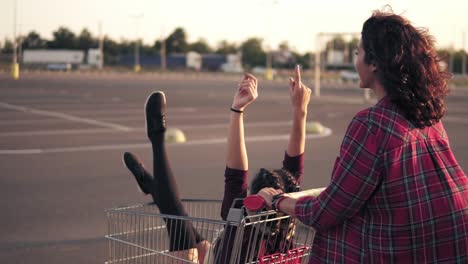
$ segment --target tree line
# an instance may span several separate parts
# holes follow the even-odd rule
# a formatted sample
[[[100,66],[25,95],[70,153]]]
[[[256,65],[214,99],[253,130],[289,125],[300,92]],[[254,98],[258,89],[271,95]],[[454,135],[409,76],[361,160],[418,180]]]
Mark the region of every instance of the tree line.
[[[228,54],[242,52],[243,64],[248,67],[261,66],[265,65],[267,52],[263,48],[263,41],[261,38],[251,37],[239,44],[225,40],[220,41],[215,47],[210,46],[206,40],[201,38],[192,43],[188,43],[186,31],[182,28],[178,27],[170,34],[164,40],[166,54],[179,53],[185,53],[190,51],[194,51],[203,54],[207,53]],[[21,49],[76,49],[85,51],[99,47],[99,38],[95,36],[86,28],[82,29],[80,33],[76,34],[66,27],[63,26],[52,32],[52,39],[43,38],[40,34],[35,31],[30,32],[24,36],[18,38],[18,43],[21,43]],[[121,55],[132,54],[136,43],[138,41],[141,56],[160,54],[162,40],[157,40],[152,44],[144,44],[141,40],[131,40],[122,38],[118,41],[107,36],[103,36],[103,51],[106,65],[113,65],[117,64]],[[5,39],[1,49],[2,53],[12,54],[13,50],[13,43],[10,39]],[[301,54],[294,52],[295,63],[308,64],[309,54]],[[282,42],[283,48],[289,48],[287,42]]]
[[[166,54],[177,53],[185,53],[189,51],[194,51],[203,54],[207,53],[228,54],[242,52],[242,62],[245,67],[265,66],[267,59],[267,52],[264,48],[263,39],[255,37],[249,38],[239,44],[225,40],[220,41],[215,47],[210,46],[206,40],[201,38],[191,43],[188,42],[186,32],[183,28],[178,27],[163,40],[165,45]],[[95,36],[86,28],[82,29],[78,35],[66,27],[61,26],[57,30],[53,31],[52,39],[46,39],[34,30],[24,36],[18,38],[22,50],[29,49],[76,49],[86,51],[90,49],[99,47],[99,38]],[[129,40],[123,38],[117,41],[107,36],[103,36],[103,50],[106,65],[114,65],[118,63],[120,55],[132,54],[137,41],[140,47],[140,55],[152,55],[159,54],[163,43],[161,40],[157,40],[152,44],[144,44],[141,40]],[[305,68],[309,68],[311,59],[311,53],[306,53],[302,54],[291,49],[287,41],[283,41],[275,51],[286,51],[292,55],[289,60],[280,62],[273,60],[272,63],[274,67],[290,67],[296,64],[300,64]],[[354,39],[347,41],[340,37],[336,37],[326,42],[326,49],[342,50],[346,50],[346,61],[352,62],[353,49],[357,46],[358,40]],[[461,50],[457,51],[442,49],[438,51],[443,59],[444,58],[453,72],[461,72],[462,58],[464,51]],[[0,47],[2,53],[13,53],[13,43],[10,39],[5,39]]]

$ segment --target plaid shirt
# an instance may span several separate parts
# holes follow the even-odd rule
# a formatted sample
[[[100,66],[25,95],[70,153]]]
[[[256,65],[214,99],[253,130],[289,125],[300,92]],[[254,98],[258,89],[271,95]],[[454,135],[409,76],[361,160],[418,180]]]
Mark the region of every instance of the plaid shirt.
[[[296,203],[296,218],[317,230],[312,249],[311,263],[323,262],[332,263],[468,263],[468,178],[458,164],[450,148],[447,135],[441,122],[424,129],[414,128],[403,116],[401,112],[388,98],[384,98],[374,106],[358,113],[351,122],[344,137],[340,150],[340,156],[335,163],[330,184],[318,197],[304,197]]]

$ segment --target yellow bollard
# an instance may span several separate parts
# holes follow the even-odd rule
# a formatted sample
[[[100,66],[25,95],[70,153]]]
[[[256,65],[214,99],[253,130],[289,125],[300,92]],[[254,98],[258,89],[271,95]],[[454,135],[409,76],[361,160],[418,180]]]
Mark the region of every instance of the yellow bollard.
[[[265,79],[268,80],[273,80],[273,72],[271,68],[267,68],[265,71]]]
[[[12,64],[11,73],[12,77],[14,80],[18,80],[19,78],[19,65],[18,63],[14,63]]]
[[[137,73],[141,71],[141,66],[138,64],[134,66],[134,72]]]
[[[184,133],[182,130],[175,128],[170,128],[169,130],[168,128],[165,134],[165,141],[168,143],[182,143],[186,142],[186,138]]]
[[[320,122],[312,121],[306,123],[306,133],[311,134],[323,134],[325,130],[323,126],[322,126]]]

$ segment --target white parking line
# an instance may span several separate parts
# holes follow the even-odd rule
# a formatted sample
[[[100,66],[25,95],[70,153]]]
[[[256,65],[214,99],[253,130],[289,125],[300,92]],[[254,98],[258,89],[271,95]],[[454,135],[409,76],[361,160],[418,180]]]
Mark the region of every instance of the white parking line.
[[[59,153],[84,152],[89,151],[117,150],[121,150],[141,148],[150,148],[150,143],[138,143],[136,144],[124,144],[102,145],[87,146],[69,147],[61,148],[39,149],[4,150],[0,150],[0,155],[21,155],[36,154]],[[167,145],[180,147],[200,145],[205,145],[224,144],[227,140],[227,138],[217,138],[213,139],[205,139],[189,141],[182,144],[173,143]],[[246,137],[246,142],[264,142],[281,140],[285,140],[289,139],[289,133],[284,135],[274,135],[260,136]],[[310,134],[306,135],[306,139],[314,139],[326,137],[332,134],[332,130],[326,127],[323,134]]]
[[[85,129],[71,129],[49,130],[23,131],[18,131],[4,132],[0,133],[0,137],[8,137],[15,136],[13,137],[28,136],[35,136],[58,135],[87,134],[97,134],[117,132],[134,132],[145,131],[145,127],[139,127],[137,128],[133,128],[130,130],[117,130],[103,128]],[[197,125],[190,125],[172,126],[169,128],[175,128],[185,130],[203,130],[207,129],[228,128],[228,121],[222,123],[209,124]],[[263,122],[245,123],[245,128],[270,127],[279,127],[289,125],[293,122],[291,121],[278,121],[276,122]]]
[[[14,105],[2,102],[0,102],[0,107],[8,109],[40,115],[54,117],[67,120],[76,122],[89,124],[98,126],[110,128],[121,131],[131,131],[132,129],[128,127],[116,124],[101,121],[92,119],[78,117],[62,113],[42,110]]]
[[[39,136],[54,135],[58,135],[89,134],[110,133],[115,132],[128,132],[131,130],[118,130],[106,128],[94,128],[92,129],[71,129],[51,130],[47,130],[25,131],[18,131],[6,132],[0,133],[0,137],[14,137],[27,136],[25,137],[32,136]],[[135,131],[133,128],[131,131]]]

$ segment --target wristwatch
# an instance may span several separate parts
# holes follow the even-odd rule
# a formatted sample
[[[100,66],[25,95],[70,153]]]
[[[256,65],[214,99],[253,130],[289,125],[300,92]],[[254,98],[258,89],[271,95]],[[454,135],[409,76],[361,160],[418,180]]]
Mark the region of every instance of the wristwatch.
[[[285,193],[279,193],[281,194],[277,194],[273,196],[271,202],[271,206],[273,210],[278,210],[277,205],[277,203],[285,197],[284,194]]]

